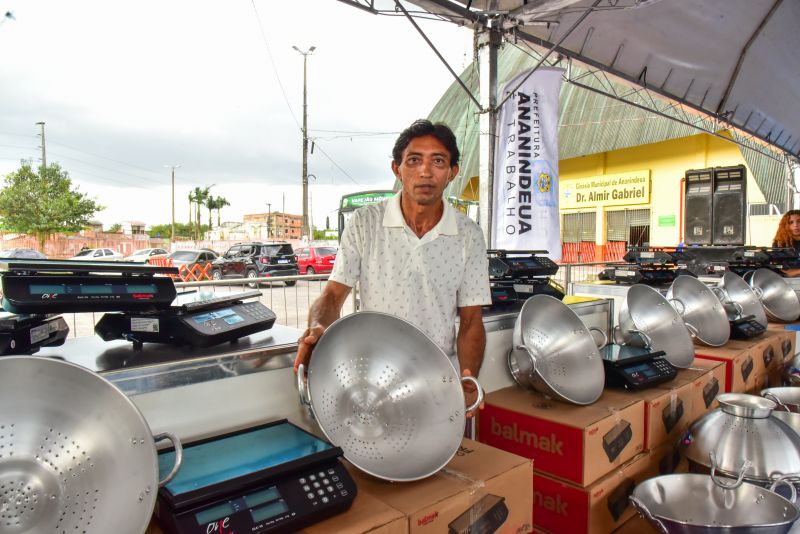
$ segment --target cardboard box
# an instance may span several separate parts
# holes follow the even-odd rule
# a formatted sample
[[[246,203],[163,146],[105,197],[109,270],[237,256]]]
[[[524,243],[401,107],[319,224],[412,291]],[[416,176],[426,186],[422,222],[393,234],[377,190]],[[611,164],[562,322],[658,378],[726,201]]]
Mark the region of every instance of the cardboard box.
[[[658,530],[639,514],[636,515],[624,523],[621,527],[614,531],[614,534],[659,534]]]
[[[763,360],[754,357],[749,349],[732,348],[727,346],[721,347],[697,347],[695,362],[701,359],[712,360],[725,363],[725,388],[726,392],[742,393],[755,383],[755,379],[759,372],[757,367],[761,361],[761,373],[763,373]]]
[[[532,528],[531,505],[533,488],[531,482],[533,475],[532,464],[529,460],[465,438],[455,457],[439,472],[421,481],[390,483],[365,474],[345,461],[346,466],[356,482],[360,494],[365,493],[403,513],[409,534],[447,532],[450,528],[457,532],[481,531],[496,528],[498,532],[530,532]]]
[[[677,377],[672,381],[658,386],[658,388],[663,389],[681,388],[690,383],[691,410],[687,414],[686,421],[690,424],[695,421],[707,411],[714,400],[720,388],[720,382],[709,369],[699,368],[690,368],[686,369],[679,369]],[[718,364],[721,368],[723,364]]]
[[[377,534],[408,534],[408,522],[404,514],[366,493],[359,492],[348,511],[337,515],[308,527],[299,532],[309,534],[325,534],[334,532],[344,534],[360,534],[364,533]]]
[[[790,361],[794,356],[796,352],[796,341],[797,333],[795,330],[788,330],[781,331],[782,337],[780,338],[781,346],[781,353],[783,356],[784,362]]]
[[[682,453],[681,444],[675,440],[664,444],[648,452],[650,467],[650,476],[658,476],[677,473],[687,473],[689,469],[688,459]]]
[[[619,394],[640,399],[645,403],[645,427],[644,450],[652,449],[672,439],[678,440],[689,426],[693,412],[692,400],[693,396],[693,385],[691,380],[667,383],[659,387],[630,392],[626,391]]]
[[[709,383],[704,387],[703,396],[707,412],[718,407],[718,403],[716,400],[716,396],[721,393],[729,392],[726,388],[726,366],[724,362],[699,358],[695,358],[691,368],[708,369],[712,374],[714,379],[709,379]]]
[[[539,472],[534,472],[533,483],[534,490],[533,513],[535,527],[544,531],[556,533],[585,534],[605,534],[620,526],[636,513],[629,501],[629,497],[636,485],[652,475],[652,471],[649,455],[644,452],[586,488],[561,481]]]
[[[552,400],[534,392],[514,386],[493,392],[486,396],[485,404],[478,421],[479,440],[492,446],[534,459],[535,469],[580,485],[588,485],[627,461],[644,449],[644,404],[639,398],[606,390],[597,402],[587,406],[577,406]]]
[[[770,388],[775,387],[783,387],[787,385],[784,376],[784,372],[782,368],[780,369],[774,369],[770,371],[768,380]]]

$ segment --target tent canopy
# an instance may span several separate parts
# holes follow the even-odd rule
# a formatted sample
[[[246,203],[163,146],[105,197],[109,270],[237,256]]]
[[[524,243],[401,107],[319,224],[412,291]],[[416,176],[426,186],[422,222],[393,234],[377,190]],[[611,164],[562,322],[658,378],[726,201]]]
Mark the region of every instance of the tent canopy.
[[[798,159],[800,150],[800,1],[789,0],[409,0],[428,12],[472,28],[486,27],[491,19],[499,22],[508,40],[521,40],[579,61],[589,67],[604,71],[710,117],[720,130],[734,127]]]

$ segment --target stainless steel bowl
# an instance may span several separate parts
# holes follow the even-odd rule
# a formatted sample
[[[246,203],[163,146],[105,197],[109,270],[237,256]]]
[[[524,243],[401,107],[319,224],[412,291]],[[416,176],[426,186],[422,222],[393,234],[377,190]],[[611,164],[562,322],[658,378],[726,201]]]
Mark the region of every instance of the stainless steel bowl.
[[[791,501],[773,492],[758,486],[741,482],[730,486],[707,475],[697,474],[671,474],[648,479],[638,485],[631,496],[631,501],[647,520],[663,533],[748,533],[785,534],[800,516],[800,512]]]
[[[800,316],[800,301],[796,293],[785,281],[782,277],[770,269],[761,268],[746,274],[746,280],[759,296],[768,317],[774,321],[783,322],[793,322]]]
[[[520,386],[534,389],[553,398],[580,405],[592,404],[601,396],[605,381],[604,367],[594,337],[575,312],[558,299],[545,295],[535,295],[526,301],[517,318],[512,336],[513,347],[508,356],[509,369],[513,378]]]
[[[306,385],[302,366],[297,370],[301,402],[310,405],[322,431],[333,444],[341,447],[346,458],[359,469],[378,478],[394,481],[413,481],[432,475],[449,462],[456,452],[463,438],[467,412],[478,410],[484,394],[473,377],[462,378],[442,349],[413,324],[394,316],[377,312],[360,312],[343,317],[332,324],[318,341],[309,364]],[[475,403],[467,409],[461,380],[471,381],[478,389],[479,395]]]
[[[0,359],[0,533],[48,534],[63,533],[106,534],[110,532],[144,532],[151,518],[159,485],[165,483],[175,475],[182,458],[180,443],[170,434],[152,435],[147,423],[132,401],[115,386],[99,375],[85,368],[56,359],[25,356],[5,356]],[[174,469],[162,481],[158,480],[158,459],[154,440],[172,439],[176,450]]]
[[[785,411],[797,413],[800,413],[800,388],[796,387],[774,387],[765,389],[760,392],[761,396],[773,401],[777,404],[779,408]]]
[[[681,316],[659,292],[647,285],[636,284],[630,287],[619,311],[619,329],[625,344],[664,351],[669,362],[679,368],[689,367],[694,359],[694,346],[690,335]]]
[[[686,324],[691,325],[690,332],[696,342],[709,346],[721,346],[728,342],[730,335],[730,326],[726,312],[720,300],[708,286],[693,276],[681,275],[674,280],[669,289],[666,296],[680,314]]]
[[[767,317],[760,299],[743,278],[732,272],[728,271],[723,275],[722,280],[715,288],[716,292],[726,308],[729,320],[734,320],[743,317],[752,316],[754,320],[766,328],[768,324]]]

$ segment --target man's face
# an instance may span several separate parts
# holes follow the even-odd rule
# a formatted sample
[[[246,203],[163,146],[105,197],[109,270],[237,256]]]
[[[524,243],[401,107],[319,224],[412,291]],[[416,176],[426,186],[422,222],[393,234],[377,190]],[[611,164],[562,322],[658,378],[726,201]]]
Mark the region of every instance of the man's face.
[[[450,166],[450,153],[440,141],[433,136],[429,135],[412,139],[403,152],[400,165],[392,161],[392,169],[396,176],[402,183],[403,197],[420,206],[430,206],[440,202],[445,188],[458,172],[458,165]]]

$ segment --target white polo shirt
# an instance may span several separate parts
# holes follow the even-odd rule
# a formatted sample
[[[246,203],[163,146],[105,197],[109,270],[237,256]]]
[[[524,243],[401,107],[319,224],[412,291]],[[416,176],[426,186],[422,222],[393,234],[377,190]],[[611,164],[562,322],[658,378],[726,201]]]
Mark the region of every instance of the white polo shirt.
[[[471,220],[445,202],[442,217],[436,226],[420,238],[405,223],[400,206],[401,192],[381,203],[360,208],[354,212],[343,233],[330,279],[351,287],[360,282],[359,292],[362,310],[385,312],[402,318],[414,324],[422,330],[452,358],[455,354],[455,322],[458,307],[491,304],[485,242],[480,228]]]

